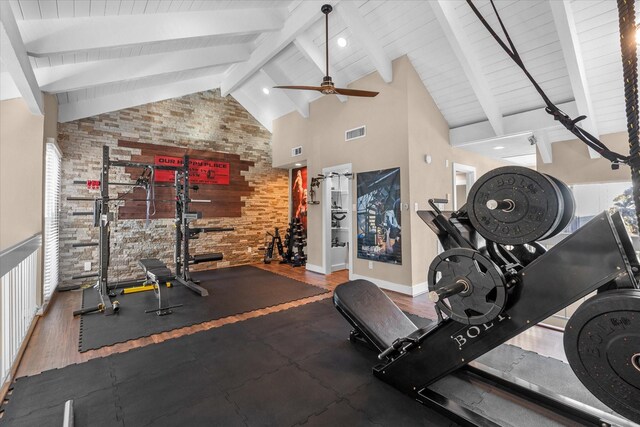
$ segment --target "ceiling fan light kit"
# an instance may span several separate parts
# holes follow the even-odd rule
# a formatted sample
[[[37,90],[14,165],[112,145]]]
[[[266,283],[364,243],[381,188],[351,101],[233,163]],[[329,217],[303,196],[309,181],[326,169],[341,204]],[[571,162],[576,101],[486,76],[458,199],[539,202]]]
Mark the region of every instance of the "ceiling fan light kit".
[[[325,48],[326,70],[326,74],[323,78],[322,83],[318,86],[293,86],[289,85],[285,86],[275,86],[273,88],[299,90],[312,90],[320,92],[325,95],[332,94],[349,96],[368,97],[375,97],[380,92],[367,91],[363,90],[340,88],[336,88],[331,76],[329,75],[328,34],[328,16],[334,8],[330,5],[326,4],[321,7],[321,11],[325,16]]]

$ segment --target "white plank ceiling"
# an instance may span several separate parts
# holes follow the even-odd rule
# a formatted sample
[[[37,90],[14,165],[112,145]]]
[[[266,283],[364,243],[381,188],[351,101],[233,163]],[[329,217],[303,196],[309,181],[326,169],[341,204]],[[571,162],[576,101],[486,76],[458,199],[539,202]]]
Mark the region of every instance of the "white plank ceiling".
[[[269,130],[273,120],[295,110],[306,118],[309,105],[319,94],[263,89],[279,84],[318,85],[324,74],[324,20],[319,8],[323,2],[294,0],[273,1],[113,0],[9,0],[11,16],[2,16],[3,33],[10,38],[16,55],[2,54],[2,98],[16,96],[10,73],[20,69],[15,62],[21,50],[29,54],[26,75],[34,75],[40,90],[57,94],[61,121],[68,121],[121,108],[218,87],[235,98]],[[397,0],[330,1],[335,8],[329,22],[330,73],[340,87],[378,70],[388,81],[390,60],[407,55],[450,126],[452,145],[493,156],[530,164],[537,144],[547,154],[551,143],[572,138],[541,111],[544,103],[525,76],[490,36],[464,0],[403,1]],[[626,130],[616,3],[611,0],[496,0],[496,6],[527,68],[551,98],[573,116],[590,112],[590,129],[597,135]],[[488,0],[473,0],[495,30],[500,28]],[[347,39],[347,46],[341,49],[336,43],[339,37]]]

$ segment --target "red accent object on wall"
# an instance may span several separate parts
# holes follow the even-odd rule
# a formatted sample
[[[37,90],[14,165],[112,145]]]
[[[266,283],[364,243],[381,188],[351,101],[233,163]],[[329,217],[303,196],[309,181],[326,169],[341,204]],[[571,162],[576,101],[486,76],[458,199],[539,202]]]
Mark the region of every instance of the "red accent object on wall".
[[[292,218],[299,217],[306,233],[307,229],[307,166],[295,169],[292,169],[291,182],[291,201],[292,205],[291,214]]]
[[[189,159],[189,168],[190,182],[193,184],[206,184],[229,185],[230,181],[230,164],[227,162],[222,162],[210,160]],[[160,155],[154,156],[154,163],[157,165],[182,166],[184,158]],[[174,182],[175,176],[175,171],[165,170],[157,170],[155,173],[155,182]]]
[[[86,185],[87,183],[87,189],[92,190],[99,190],[100,188],[100,180],[87,180]]]

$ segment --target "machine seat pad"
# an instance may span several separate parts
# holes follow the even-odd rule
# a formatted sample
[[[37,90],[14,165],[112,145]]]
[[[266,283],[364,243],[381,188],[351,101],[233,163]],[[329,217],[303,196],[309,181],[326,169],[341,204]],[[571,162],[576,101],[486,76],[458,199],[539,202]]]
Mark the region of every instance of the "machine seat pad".
[[[337,286],[334,293],[334,305],[346,316],[348,320],[382,351],[390,346],[398,338],[405,337],[417,331],[418,327],[409,319],[387,295],[373,283],[365,280],[354,280]]]

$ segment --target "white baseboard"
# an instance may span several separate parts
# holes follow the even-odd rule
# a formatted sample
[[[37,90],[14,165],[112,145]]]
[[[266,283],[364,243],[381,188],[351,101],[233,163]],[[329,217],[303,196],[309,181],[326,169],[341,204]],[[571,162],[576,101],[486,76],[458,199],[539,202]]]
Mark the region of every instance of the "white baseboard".
[[[310,271],[313,272],[321,274],[325,274],[324,270],[322,267],[315,265],[307,263],[306,262],[305,268]]]
[[[347,269],[347,264],[345,263],[342,263],[338,264],[332,265],[332,272],[343,270]]]
[[[428,288],[427,282],[420,283],[414,286],[399,284],[387,281],[380,279],[368,277],[353,273],[350,277],[350,280],[355,280],[360,279],[367,280],[377,285],[378,287],[400,293],[414,297],[422,294],[427,292]]]

